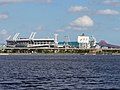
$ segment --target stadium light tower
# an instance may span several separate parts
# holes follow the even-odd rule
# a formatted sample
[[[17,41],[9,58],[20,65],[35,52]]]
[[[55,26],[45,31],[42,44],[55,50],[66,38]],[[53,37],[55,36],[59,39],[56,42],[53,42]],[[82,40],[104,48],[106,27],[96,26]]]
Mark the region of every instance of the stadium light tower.
[[[58,34],[54,34],[54,37],[55,47],[58,47]]]

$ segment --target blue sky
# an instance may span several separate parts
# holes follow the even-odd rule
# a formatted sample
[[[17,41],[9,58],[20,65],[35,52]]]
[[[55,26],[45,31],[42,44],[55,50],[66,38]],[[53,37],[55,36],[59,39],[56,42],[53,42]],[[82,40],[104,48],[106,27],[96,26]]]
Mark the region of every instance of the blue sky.
[[[6,38],[10,35],[14,35],[14,34],[20,32],[22,37],[29,37],[30,33],[33,32],[37,32],[36,38],[50,37],[54,37],[54,33],[58,33],[59,35],[59,41],[64,41],[64,36],[69,36],[71,42],[72,41],[77,41],[77,36],[82,34],[83,33],[90,36],[92,35],[96,38],[98,42],[101,40],[105,40],[110,43],[120,45],[120,0],[0,0],[0,43],[4,42]]]

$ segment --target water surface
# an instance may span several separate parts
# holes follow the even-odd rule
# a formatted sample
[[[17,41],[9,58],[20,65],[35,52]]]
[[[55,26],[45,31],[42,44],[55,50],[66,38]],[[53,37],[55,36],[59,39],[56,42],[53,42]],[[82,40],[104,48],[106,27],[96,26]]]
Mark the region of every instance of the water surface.
[[[120,56],[118,55],[76,55],[72,54],[74,55],[6,55],[0,56],[0,90],[120,90]]]

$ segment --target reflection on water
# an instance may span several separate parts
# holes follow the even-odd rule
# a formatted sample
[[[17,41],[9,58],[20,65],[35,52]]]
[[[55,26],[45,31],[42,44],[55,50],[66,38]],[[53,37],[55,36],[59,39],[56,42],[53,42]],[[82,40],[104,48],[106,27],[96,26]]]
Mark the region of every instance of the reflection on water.
[[[116,55],[117,56],[109,55],[70,55],[30,55],[13,55],[13,56],[8,55],[10,56],[0,56],[0,90],[120,90],[120,56]]]

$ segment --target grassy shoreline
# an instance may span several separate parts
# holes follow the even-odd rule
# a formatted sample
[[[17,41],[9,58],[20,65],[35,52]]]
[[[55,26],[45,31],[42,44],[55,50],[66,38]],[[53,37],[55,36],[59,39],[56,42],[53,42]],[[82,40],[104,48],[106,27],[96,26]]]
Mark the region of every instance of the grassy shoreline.
[[[62,54],[66,54],[66,55],[70,54],[68,55],[72,54],[87,55],[120,55],[120,49],[86,49],[72,48],[66,48],[68,49],[62,48],[50,48],[46,49],[42,48],[44,49],[38,48],[7,48],[9,49],[0,50],[0,55],[48,55],[53,54],[51,55]]]
[[[120,53],[116,53],[108,54],[92,54],[86,53],[88,54],[84,53],[86,54],[74,53],[0,53],[0,56],[9,55],[120,55]]]

